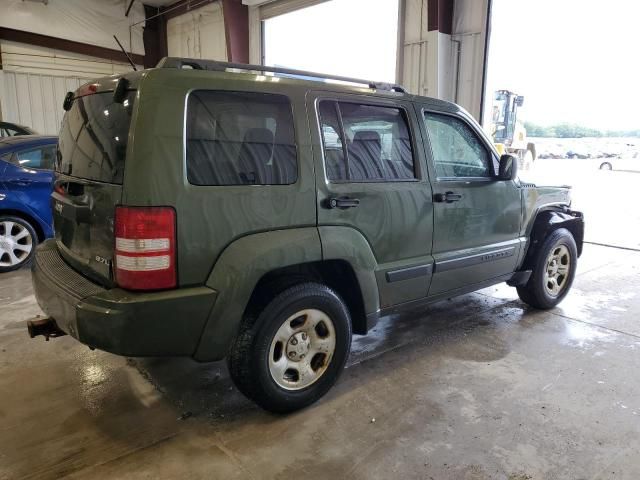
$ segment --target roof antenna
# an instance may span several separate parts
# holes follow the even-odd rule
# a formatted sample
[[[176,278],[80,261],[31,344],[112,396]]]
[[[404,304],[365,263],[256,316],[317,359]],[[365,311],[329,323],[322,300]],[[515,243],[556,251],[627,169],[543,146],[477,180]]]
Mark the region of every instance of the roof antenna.
[[[113,37],[117,43],[120,48],[127,58],[134,71],[137,71],[137,69],[134,63],[129,55],[124,48],[121,43],[118,39],[116,35],[113,35]]]

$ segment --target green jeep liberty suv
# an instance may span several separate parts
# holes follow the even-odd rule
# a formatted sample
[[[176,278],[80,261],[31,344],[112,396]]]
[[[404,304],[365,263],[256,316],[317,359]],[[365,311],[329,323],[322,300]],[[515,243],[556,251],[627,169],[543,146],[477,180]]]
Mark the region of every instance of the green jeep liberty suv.
[[[583,240],[583,215],[570,210],[569,189],[525,185],[516,176],[517,161],[507,154],[499,158],[490,140],[465,110],[449,102],[407,94],[398,86],[282,69],[166,57],[157,68],[99,79],[67,94],[58,150],[55,183],[52,199],[56,236],[38,247],[32,274],[37,301],[49,318],[28,323],[31,336],[69,334],[88,346],[127,356],[189,356],[201,362],[227,358],[230,373],[239,390],[269,411],[286,412],[307,406],[327,392],[337,379],[349,354],[352,334],[365,335],[380,316],[462,294],[504,281],[517,288],[521,299],[537,308],[553,308],[570,290]]]

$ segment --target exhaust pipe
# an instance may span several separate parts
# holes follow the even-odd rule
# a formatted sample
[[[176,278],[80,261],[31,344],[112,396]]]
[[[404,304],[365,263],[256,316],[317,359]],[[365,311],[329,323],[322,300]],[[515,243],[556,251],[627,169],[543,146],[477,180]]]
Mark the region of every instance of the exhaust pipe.
[[[27,322],[28,333],[31,338],[41,335],[45,337],[48,342],[50,337],[54,338],[66,335],[67,334],[58,327],[54,319],[48,317],[43,319],[31,320]]]

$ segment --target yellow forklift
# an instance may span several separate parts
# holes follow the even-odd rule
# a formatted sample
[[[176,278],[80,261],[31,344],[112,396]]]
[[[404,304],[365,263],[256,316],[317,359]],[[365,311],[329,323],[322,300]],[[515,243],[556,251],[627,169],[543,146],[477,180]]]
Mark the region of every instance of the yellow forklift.
[[[535,144],[528,141],[526,130],[523,124],[517,119],[518,108],[523,106],[524,101],[524,97],[508,90],[499,90],[495,92],[491,116],[490,132],[494,142],[500,154],[507,153],[511,154],[517,157],[519,161],[519,167],[524,170],[531,169],[536,158],[536,151]]]

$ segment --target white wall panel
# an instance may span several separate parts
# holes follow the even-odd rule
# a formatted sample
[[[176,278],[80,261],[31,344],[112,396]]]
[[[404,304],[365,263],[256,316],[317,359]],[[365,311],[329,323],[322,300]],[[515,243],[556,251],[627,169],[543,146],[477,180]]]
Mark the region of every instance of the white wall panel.
[[[248,12],[249,30],[249,63],[260,65],[263,63],[262,41],[262,21],[260,17],[260,6],[249,6]]]
[[[32,73],[23,73],[4,70],[0,85],[3,120],[29,126],[39,133],[57,135],[59,130],[64,112],[62,105],[66,92],[75,90],[87,80],[79,77],[60,77],[52,75],[44,75]]]
[[[404,30],[403,73],[400,82],[411,93],[448,100],[452,99],[452,80],[450,68],[451,43],[450,36],[436,31],[428,31],[427,14],[427,0],[405,0]]]
[[[127,63],[122,63],[94,57],[38,46],[0,40],[0,50],[2,57],[3,68],[7,70],[61,76],[69,75],[83,77],[88,79],[131,71],[131,66]]]
[[[456,102],[465,108],[480,122],[480,107],[482,95],[482,86],[484,67],[484,36],[478,33],[461,36],[454,36],[460,43],[460,58],[458,63],[459,69]]]
[[[44,134],[57,134],[63,114],[62,102],[67,92],[75,90],[82,84],[94,78],[131,71],[131,67],[127,64],[36,46],[4,41],[0,41],[0,49],[2,56],[4,70],[0,70],[0,118],[29,126]]]
[[[15,0],[0,0],[0,26],[99,46],[115,50],[119,49],[113,38],[114,33],[127,50],[137,54],[144,55],[142,32],[145,17],[144,13],[143,2],[135,1],[127,17],[124,16],[130,0],[50,0],[46,2]],[[141,21],[140,25],[129,26]]]
[[[482,85],[484,70],[484,53],[487,4],[488,0],[456,0],[454,4],[453,31],[451,36],[435,31],[427,31],[427,0],[405,0],[403,76],[401,82],[410,92],[456,102],[468,110],[476,119],[480,119],[480,107],[482,96]]]
[[[173,56],[227,61],[227,51],[223,14],[219,1],[205,6],[171,19],[167,23],[167,30],[168,52],[169,56]]]
[[[428,42],[426,40],[404,45],[404,57],[402,78],[400,82],[405,88],[409,92],[425,96],[429,95],[428,83],[423,66],[427,66],[428,56]]]
[[[457,74],[458,81],[457,90],[457,102],[465,108],[480,122],[481,118],[481,107],[483,92],[483,86],[486,28],[488,5],[488,0],[457,0],[454,4],[453,29],[452,38],[460,42],[460,57],[457,63],[459,70]]]

